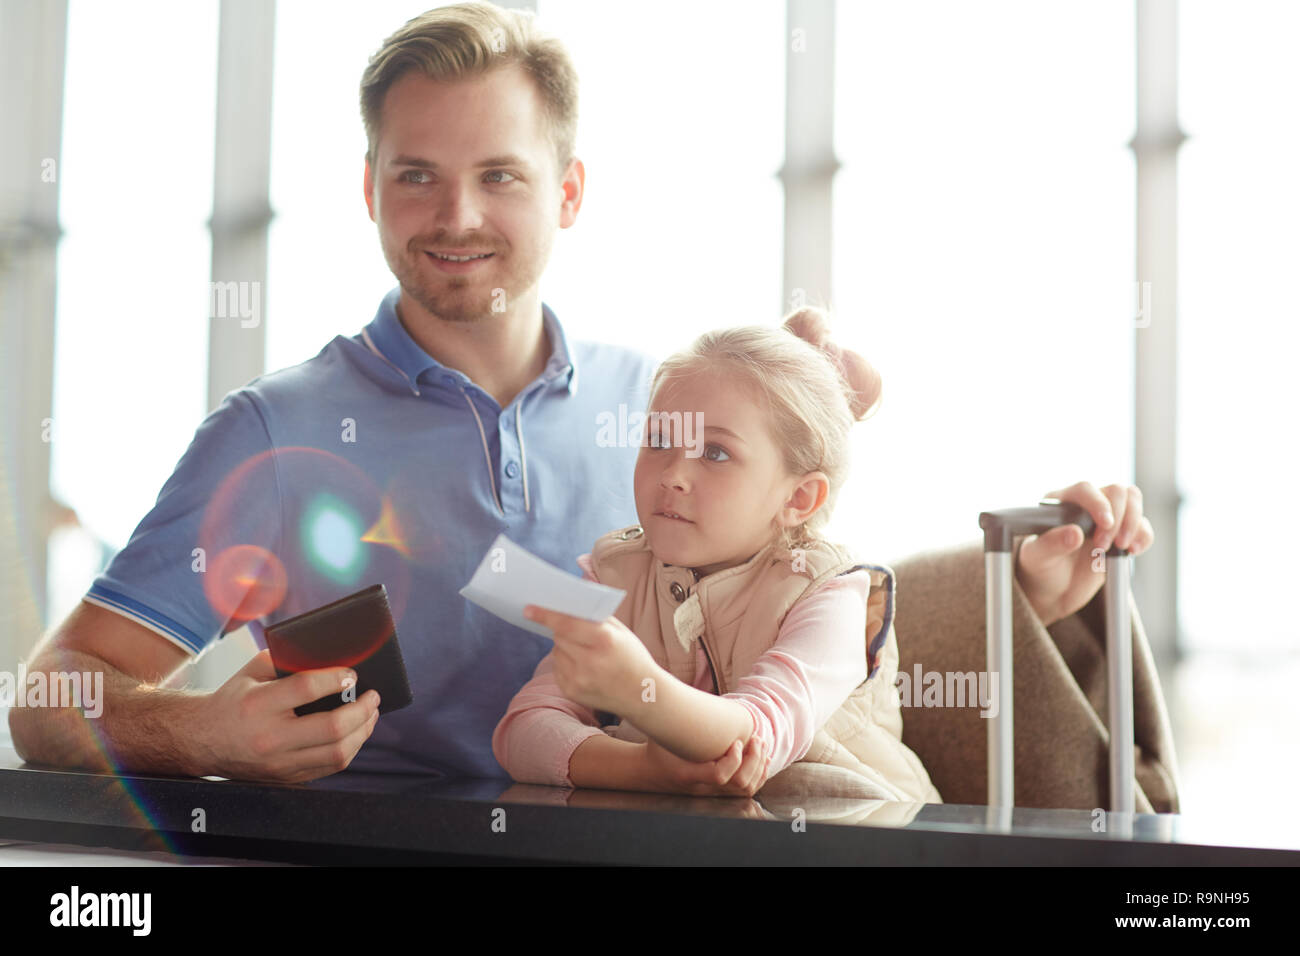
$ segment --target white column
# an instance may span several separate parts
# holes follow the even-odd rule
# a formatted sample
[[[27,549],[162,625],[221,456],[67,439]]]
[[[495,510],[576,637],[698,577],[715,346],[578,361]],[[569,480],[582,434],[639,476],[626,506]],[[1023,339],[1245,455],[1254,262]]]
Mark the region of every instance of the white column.
[[[67,14],[67,0],[0,0],[0,114],[3,118],[3,134],[0,138],[0,443],[0,668],[9,669],[36,641],[45,625],[47,548],[52,506],[49,490],[51,444],[59,434],[52,418],[56,248],[59,236],[58,199]]]
[[[833,0],[787,0],[786,61],[785,161],[779,173],[785,196],[783,312],[802,305],[821,305],[831,303],[832,288],[831,259],[833,178],[840,165],[834,153],[835,7]]]
[[[1143,492],[1145,512],[1160,538],[1159,545],[1135,563],[1133,585],[1157,669],[1167,676],[1177,658],[1178,638],[1177,610],[1179,491],[1176,472],[1177,376],[1177,153],[1185,137],[1178,124],[1177,11],[1175,0],[1138,0],[1136,8],[1137,124],[1131,147],[1136,155],[1137,247],[1136,305],[1135,458],[1136,482]]]
[[[220,7],[213,210],[209,224],[212,238],[212,261],[209,330],[208,409],[216,408],[224,395],[265,371],[265,303],[268,233],[272,213],[269,202],[272,73],[276,4],[271,0],[222,0]]]

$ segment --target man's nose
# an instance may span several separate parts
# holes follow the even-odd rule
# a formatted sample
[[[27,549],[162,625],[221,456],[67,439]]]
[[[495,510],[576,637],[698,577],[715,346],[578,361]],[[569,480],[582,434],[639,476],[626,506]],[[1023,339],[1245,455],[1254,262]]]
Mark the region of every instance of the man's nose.
[[[478,204],[478,196],[473,186],[451,179],[440,187],[436,209],[437,225],[453,235],[460,235],[480,228],[482,224],[482,216]]]

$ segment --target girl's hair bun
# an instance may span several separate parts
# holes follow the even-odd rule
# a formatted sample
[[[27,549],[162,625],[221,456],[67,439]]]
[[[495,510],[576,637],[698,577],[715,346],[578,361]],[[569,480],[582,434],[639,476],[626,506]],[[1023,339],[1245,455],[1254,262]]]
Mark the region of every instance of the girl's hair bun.
[[[804,307],[788,315],[782,325],[785,329],[826,353],[844,380],[846,397],[854,420],[861,420],[879,401],[882,389],[882,377],[865,358],[851,350],[841,348],[831,340],[826,311],[815,307]]]

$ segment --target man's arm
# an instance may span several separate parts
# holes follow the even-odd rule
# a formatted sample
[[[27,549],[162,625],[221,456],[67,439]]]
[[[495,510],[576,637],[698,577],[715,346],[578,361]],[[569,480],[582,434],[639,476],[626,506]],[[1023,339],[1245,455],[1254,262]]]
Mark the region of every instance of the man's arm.
[[[187,655],[178,647],[126,616],[82,602],[36,651],[27,673],[59,671],[103,673],[103,703],[99,717],[86,717],[78,707],[13,707],[8,718],[15,748],[24,761],[99,771],[131,771],[195,776],[212,775],[242,779],[301,782],[345,769],[369,735],[377,717],[378,695],[372,691],[329,712],[298,717],[292,708],[340,691],[349,672],[345,667],[306,671],[277,681],[266,651],[259,654],[215,692],[198,692],[160,687],[187,662]]]
[[[103,672],[103,711],[98,718],[87,718],[77,708],[13,707],[8,718],[15,748],[25,761],[89,770],[113,770],[112,759],[123,769],[201,776],[191,755],[198,695],[157,687],[184,665],[188,656],[178,647],[139,624],[117,613],[82,602],[36,651],[27,672]]]

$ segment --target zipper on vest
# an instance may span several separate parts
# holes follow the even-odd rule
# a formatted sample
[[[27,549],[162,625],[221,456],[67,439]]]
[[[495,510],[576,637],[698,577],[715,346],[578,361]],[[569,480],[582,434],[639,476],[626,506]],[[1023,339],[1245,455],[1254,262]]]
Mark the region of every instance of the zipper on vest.
[[[719,682],[717,672],[715,668],[703,634],[701,634],[699,640],[700,646],[703,651],[706,658],[715,688],[715,693],[721,697],[724,692]]]
[[[717,671],[713,663],[712,657],[707,646],[704,633],[701,633],[699,637],[699,644],[704,653],[713,681],[715,689],[715,693],[720,696],[724,693],[723,689],[720,684]],[[695,569],[690,567],[694,582],[698,582],[700,578],[700,573]],[[694,583],[691,589],[687,591],[688,597],[694,589]]]

